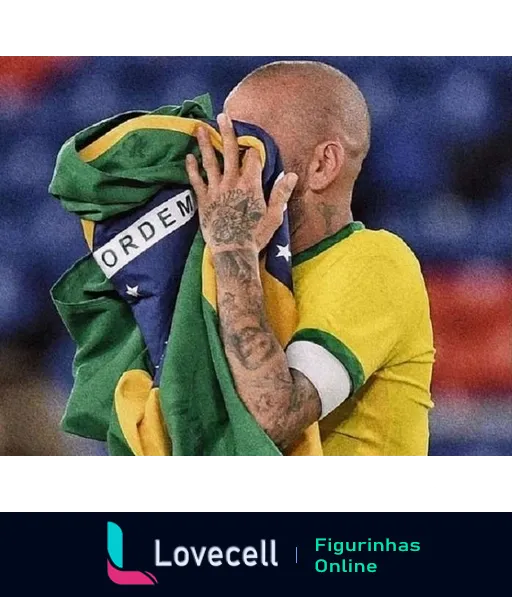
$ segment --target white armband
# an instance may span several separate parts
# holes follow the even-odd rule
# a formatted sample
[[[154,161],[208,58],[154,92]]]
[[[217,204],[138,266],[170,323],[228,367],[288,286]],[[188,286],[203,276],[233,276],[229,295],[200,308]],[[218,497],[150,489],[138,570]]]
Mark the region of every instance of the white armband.
[[[351,394],[351,378],[345,366],[327,350],[318,344],[303,340],[298,340],[290,344],[286,350],[286,354],[289,367],[299,371],[309,380],[318,392],[322,406],[321,418],[325,417],[347,399]]]

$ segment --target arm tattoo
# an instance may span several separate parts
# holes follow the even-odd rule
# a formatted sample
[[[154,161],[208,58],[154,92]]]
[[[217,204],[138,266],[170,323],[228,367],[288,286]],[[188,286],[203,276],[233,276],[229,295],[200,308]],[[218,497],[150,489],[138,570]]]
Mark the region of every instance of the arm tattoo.
[[[295,370],[290,369],[288,379],[278,378],[267,391],[263,391],[259,400],[254,403],[254,417],[260,421],[271,420],[266,428],[267,432],[281,449],[288,449],[305,428],[320,418],[321,410],[320,402],[316,390],[303,374]],[[279,403],[286,397],[284,404]]]
[[[265,202],[263,197],[256,197],[253,192],[237,188],[221,194],[218,201],[211,202],[203,215],[204,221],[209,223],[212,231],[212,243],[219,247],[232,244],[242,244],[252,239],[252,232],[265,213]]]
[[[219,282],[219,286],[229,279],[234,286],[232,291],[219,292],[219,310],[221,314],[221,331],[225,347],[245,368],[253,371],[257,370],[279,350],[279,345],[266,320],[264,310],[262,293],[257,293],[260,286],[257,257],[249,250],[240,250],[236,252],[224,252],[217,255],[215,262],[216,271]],[[236,292],[238,287],[242,292]]]
[[[249,410],[268,434],[281,449],[286,449],[298,438],[303,430],[319,418],[321,409],[318,394],[307,378],[298,372],[289,369],[285,355],[267,320],[259,272],[258,257],[253,250],[241,250],[218,252],[213,255],[216,272],[221,334],[227,357],[237,390]]]
[[[238,283],[247,284],[258,278],[257,263],[254,263],[253,252],[249,250],[239,250],[235,252],[227,252],[219,253],[215,262],[216,274],[219,279],[232,279]]]

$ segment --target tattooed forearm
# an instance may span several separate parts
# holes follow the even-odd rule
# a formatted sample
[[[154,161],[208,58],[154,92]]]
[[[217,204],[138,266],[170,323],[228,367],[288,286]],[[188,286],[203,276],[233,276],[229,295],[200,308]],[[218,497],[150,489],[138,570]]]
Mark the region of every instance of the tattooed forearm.
[[[249,370],[257,370],[264,362],[269,360],[280,348],[278,342],[270,329],[266,320],[259,277],[257,256],[250,250],[240,250],[235,252],[226,252],[218,253],[215,258],[215,265],[219,287],[219,309],[221,317],[221,333],[226,350],[232,354],[240,364]]]
[[[248,283],[252,282],[259,277],[258,270],[258,263],[254,256],[254,250],[242,250],[228,251],[217,254],[215,261],[215,266],[217,277],[223,280],[228,279],[232,279],[240,283]]]
[[[234,355],[243,366],[252,371],[258,370],[264,363],[269,361],[278,349],[276,343],[271,334],[262,330],[258,327],[246,327],[238,331],[234,331],[230,334],[226,333],[223,335],[225,342]]]
[[[233,124],[228,115],[222,113],[217,119],[222,138],[224,162],[222,173],[207,128],[200,125],[197,130],[197,137],[207,181],[201,176],[197,159],[191,154],[187,155],[186,164],[187,174],[197,196],[200,224],[204,239],[212,254],[217,277],[217,299],[221,333],[228,362],[239,394],[249,410],[267,432],[282,448],[288,446],[310,424],[318,417],[319,400],[315,390],[304,379],[304,392],[288,368],[286,357],[269,324],[265,312],[262,287],[259,275],[258,254],[268,243],[282,221],[285,207],[298,182],[298,175],[291,171],[276,181],[266,203],[262,185],[262,168],[261,157],[256,149],[251,148],[247,150],[240,165],[240,150]]]
[[[261,397],[253,403],[253,414],[277,445],[282,449],[287,449],[307,426],[320,418],[321,410],[320,402],[316,391],[307,378],[299,372],[292,369],[287,371],[286,377],[277,375],[270,380],[268,386],[263,382],[261,386]]]
[[[217,287],[221,334],[226,353],[238,392],[252,414],[281,449],[289,447],[305,428],[320,417],[320,402],[316,391],[307,379],[297,372],[289,370],[284,352],[271,329],[266,316],[261,283],[259,278],[258,255],[250,250],[214,252],[214,261],[217,278]]]

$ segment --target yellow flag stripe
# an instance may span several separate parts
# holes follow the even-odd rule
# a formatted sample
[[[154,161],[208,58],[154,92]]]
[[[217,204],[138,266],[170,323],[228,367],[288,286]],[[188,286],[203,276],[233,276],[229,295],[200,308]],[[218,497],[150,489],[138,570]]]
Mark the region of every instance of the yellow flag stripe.
[[[213,263],[211,252],[209,247],[205,246],[203,254],[202,271],[202,292],[203,296],[208,302],[214,310],[217,313],[217,295],[216,278]]]
[[[160,406],[159,389],[153,387],[152,377],[145,370],[129,370],[122,375],[116,387],[114,399],[116,412],[123,435],[134,455],[139,456],[163,456],[171,454],[171,446]]]
[[[182,133],[194,136],[200,123],[209,130],[213,146],[219,151],[223,151],[221,135],[211,126],[199,120],[173,116],[157,115],[144,115],[128,121],[116,127],[80,151],[79,156],[85,162],[89,163],[100,157],[113,147],[131,132],[148,129],[165,130]],[[263,142],[255,137],[247,135],[238,138],[239,146],[246,148],[255,148],[259,153],[263,165],[266,160],[266,151]],[[90,250],[93,251],[94,222],[86,220],[81,221],[85,239]]]
[[[138,130],[151,129],[172,131],[194,136],[199,125],[206,127],[209,132],[213,147],[221,152],[223,151],[222,138],[220,134],[215,128],[200,120],[174,116],[158,115],[144,115],[125,122],[111,130],[79,152],[80,158],[85,162],[91,162],[100,157],[118,143],[127,135]],[[241,147],[248,148],[252,147],[258,150],[262,163],[266,164],[266,151],[263,142],[259,139],[249,135],[238,137],[238,142]]]
[[[95,222],[88,220],[81,219],[81,223],[84,235],[86,242],[90,250],[93,251],[93,242],[94,234]]]

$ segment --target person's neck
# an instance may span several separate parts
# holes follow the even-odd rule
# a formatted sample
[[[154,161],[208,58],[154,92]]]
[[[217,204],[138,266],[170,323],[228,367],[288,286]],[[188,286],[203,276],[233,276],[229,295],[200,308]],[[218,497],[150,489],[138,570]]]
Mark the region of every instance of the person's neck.
[[[352,213],[350,208],[351,202],[351,192],[342,197],[337,196],[336,200],[316,194],[306,194],[290,214],[291,226],[291,251],[294,256],[304,251],[333,235],[353,221]]]

